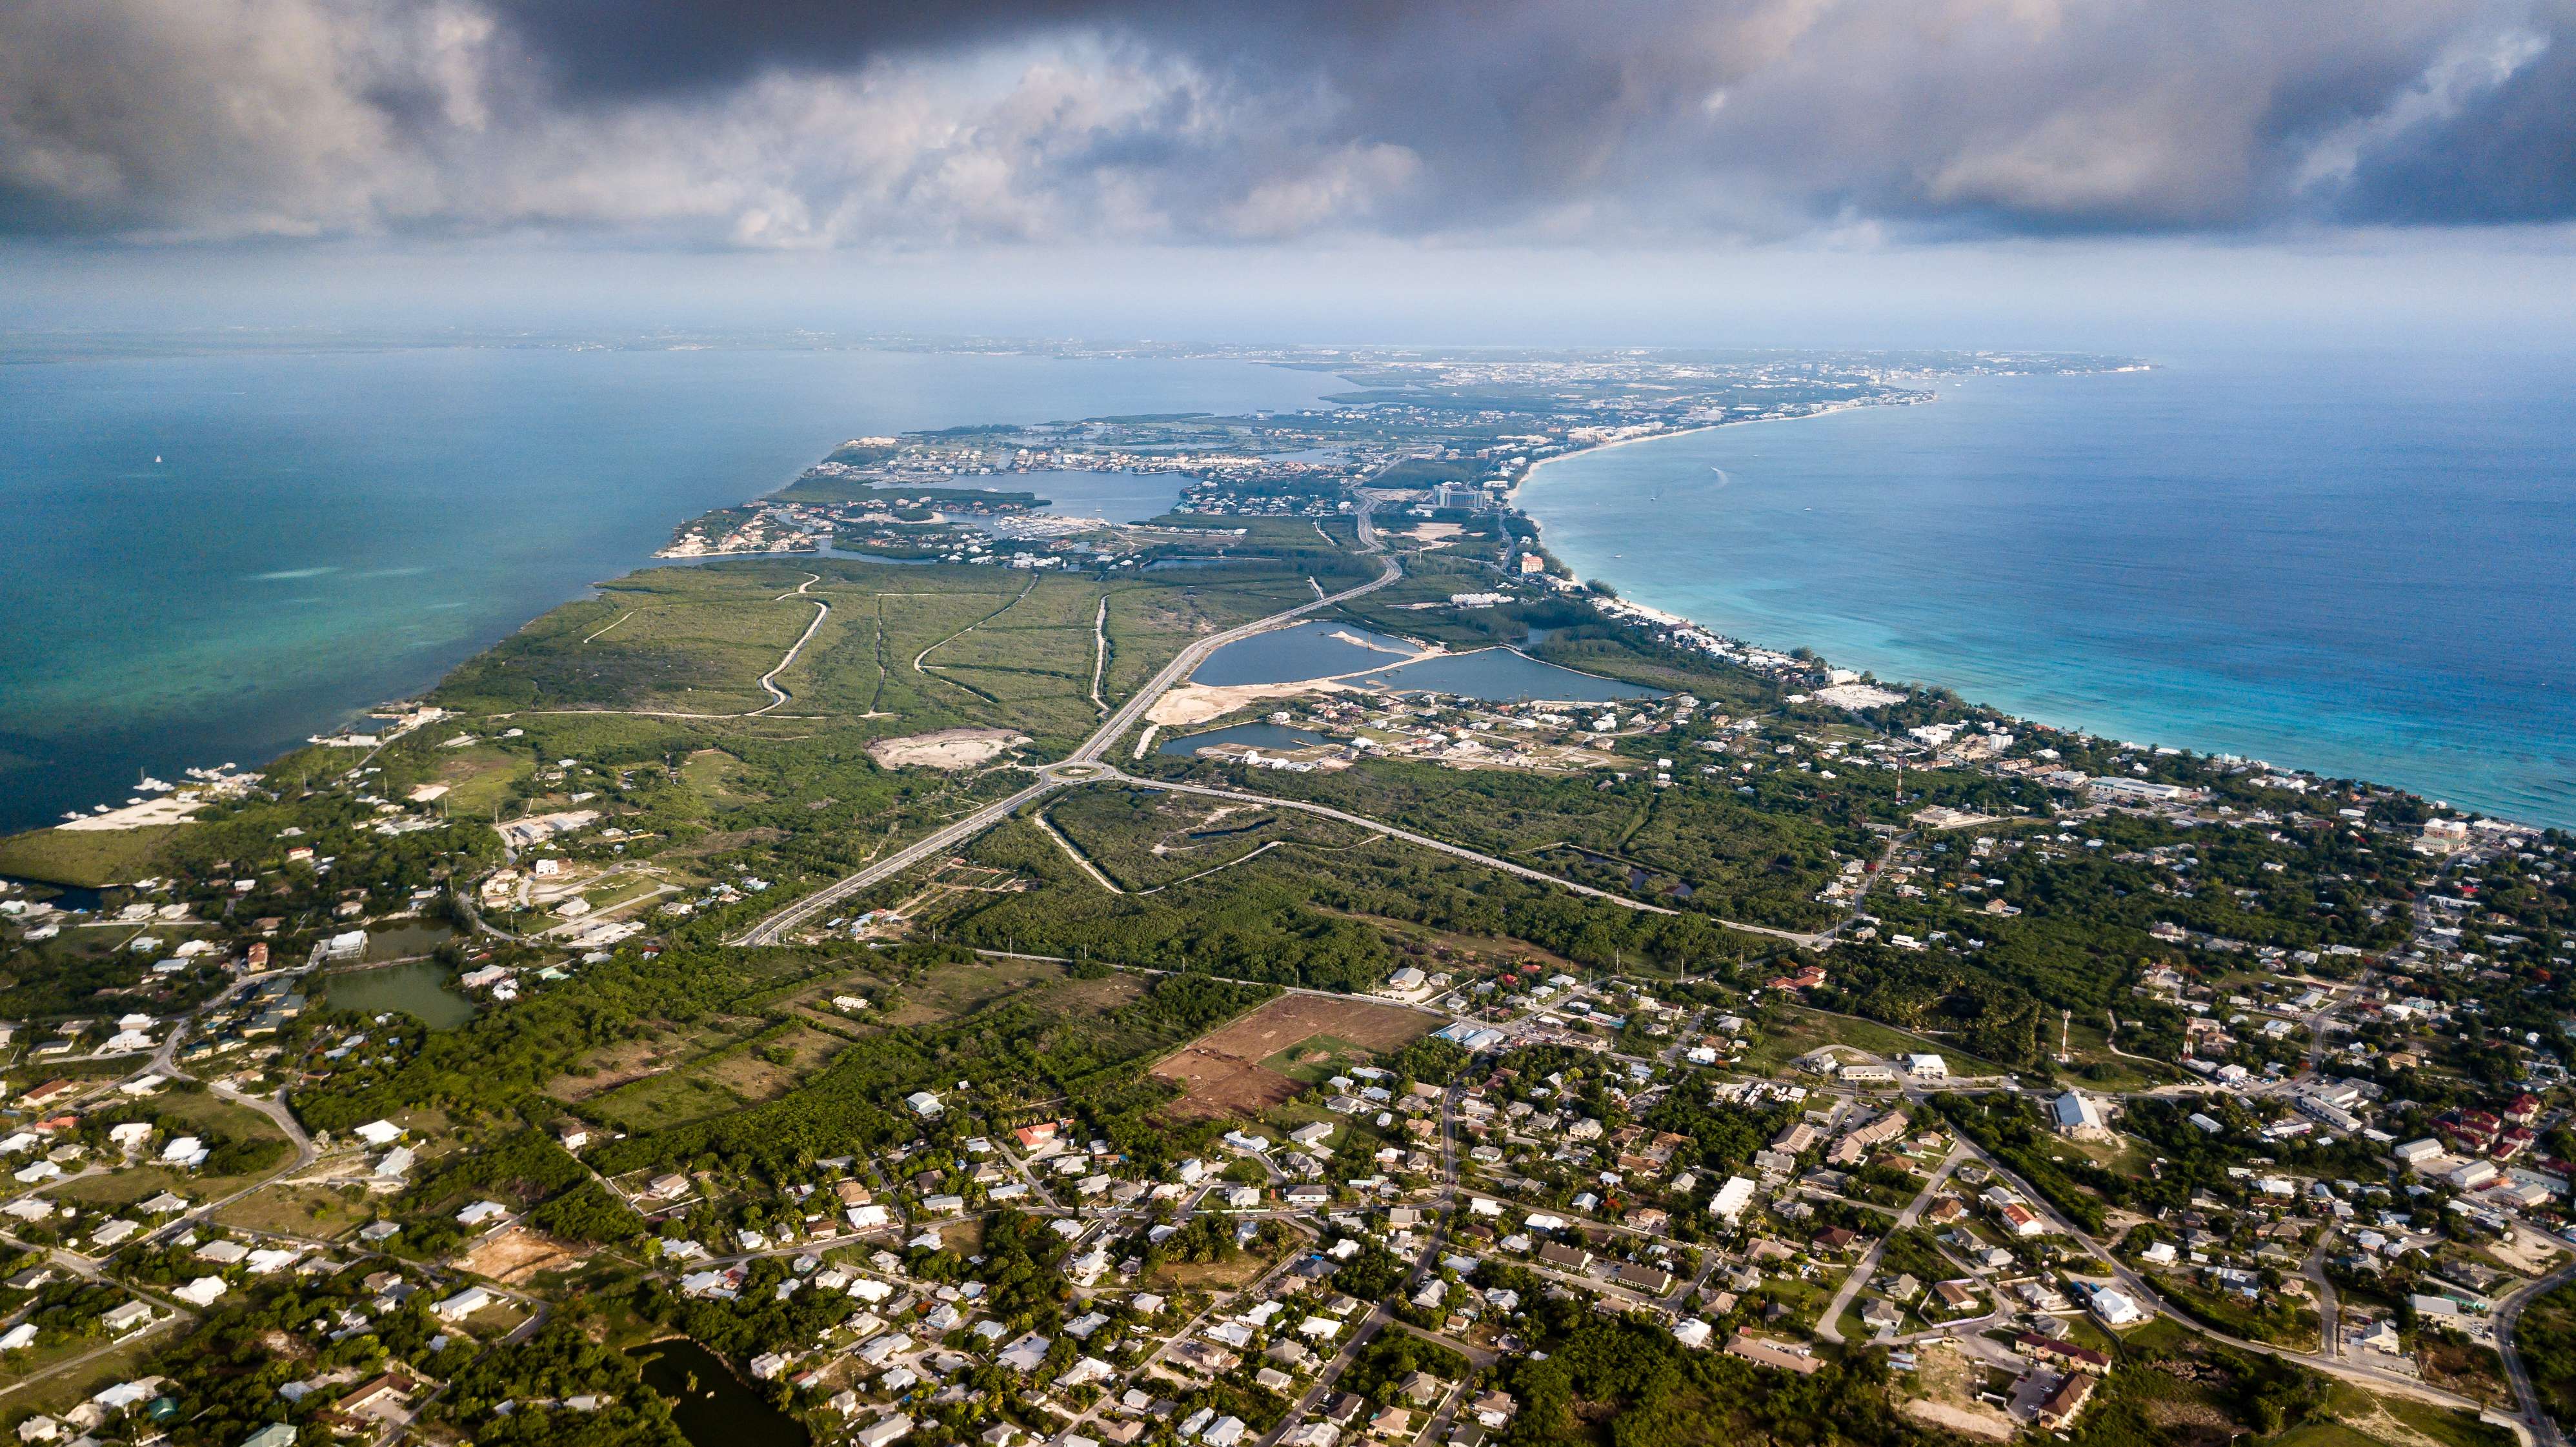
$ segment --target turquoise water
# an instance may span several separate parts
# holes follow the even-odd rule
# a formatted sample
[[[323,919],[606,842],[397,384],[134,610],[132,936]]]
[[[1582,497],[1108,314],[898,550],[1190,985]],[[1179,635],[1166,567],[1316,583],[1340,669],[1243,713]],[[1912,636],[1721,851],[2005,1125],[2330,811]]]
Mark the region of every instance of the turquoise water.
[[[1935,404],[1734,427],[1585,454],[1542,468],[1520,494],[1553,553],[1631,598],[1767,646],[1813,646],[1835,663],[1936,684],[2044,722],[2396,783],[2437,798],[2535,822],[2576,825],[2576,358],[2565,356],[2344,355],[2159,359],[2152,373],[1945,383]]]
[[[1354,673],[1397,658],[1411,657],[1420,650],[1402,640],[1347,622],[1310,621],[1245,637],[1216,650],[1190,676],[1193,683],[1221,686],[1282,683]]]
[[[1525,700],[1589,702],[1661,697],[1657,690],[1561,667],[1502,646],[1431,658],[1365,676],[1356,681],[1397,690],[1464,695],[1482,700],[1502,702]]]
[[[367,705],[423,689],[455,664],[592,583],[639,567],[685,518],[777,488],[845,437],[905,429],[1130,413],[1299,407],[1341,384],[1326,376],[1230,362],[1053,360],[1033,357],[728,349],[660,352],[458,348],[277,356],[190,356],[0,367],[0,514],[10,518],[11,555],[0,588],[0,829],[25,827],[131,793],[138,769],[171,779],[182,766],[261,761]]]

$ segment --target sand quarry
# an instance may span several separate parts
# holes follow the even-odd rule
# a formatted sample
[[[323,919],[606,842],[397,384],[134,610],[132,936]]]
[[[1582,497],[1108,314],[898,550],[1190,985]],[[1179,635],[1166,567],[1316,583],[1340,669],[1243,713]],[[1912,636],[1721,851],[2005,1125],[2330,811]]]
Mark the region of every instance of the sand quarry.
[[[883,768],[922,767],[952,771],[983,764],[1010,748],[1031,742],[1029,736],[1001,729],[955,728],[924,734],[878,740],[868,746],[868,755]]]

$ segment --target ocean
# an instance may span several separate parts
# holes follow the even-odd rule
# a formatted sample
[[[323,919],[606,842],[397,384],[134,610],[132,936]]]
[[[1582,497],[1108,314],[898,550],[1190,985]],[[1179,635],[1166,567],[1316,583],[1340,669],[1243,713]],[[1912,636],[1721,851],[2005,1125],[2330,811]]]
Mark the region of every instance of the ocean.
[[[536,348],[420,348],[288,355],[196,355],[0,366],[0,507],[15,541],[0,593],[0,831],[31,827],[132,793],[140,770],[173,780],[184,766],[259,762],[380,702],[423,690],[453,666],[591,584],[644,566],[680,520],[774,490],[848,436],[991,421],[1304,406],[1341,384],[1325,375],[1223,361],[1051,359],[1027,356],[734,349],[643,351]]]
[[[1766,647],[1811,646],[1835,664],[1936,685],[2043,723],[2393,783],[2454,805],[2541,824],[2576,825],[2576,357],[2371,353],[2158,357],[2151,372],[1944,382],[1936,402],[1718,429],[1577,455],[1540,468],[1519,494],[1553,554],[1631,598]]]

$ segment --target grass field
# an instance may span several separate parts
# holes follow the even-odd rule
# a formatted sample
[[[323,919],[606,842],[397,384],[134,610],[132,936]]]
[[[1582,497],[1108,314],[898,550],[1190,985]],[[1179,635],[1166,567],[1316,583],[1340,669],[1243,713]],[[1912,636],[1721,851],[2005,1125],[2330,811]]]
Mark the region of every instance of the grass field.
[[[1268,847],[1292,844],[1327,850],[1342,849],[1368,838],[1367,832],[1355,826],[1285,811],[1145,790],[1094,788],[1070,792],[1048,807],[1046,819],[1118,885],[1130,891],[1157,889],[1241,861]]]
[[[270,1186],[236,1201],[215,1214],[218,1224],[254,1230],[334,1241],[371,1219],[368,1207],[336,1188],[324,1186]]]
[[[1968,1054],[1953,1044],[1934,1037],[1920,1036],[1871,1021],[1788,1005],[1787,1023],[1762,1029],[1743,1062],[1744,1070],[1770,1074],[1823,1045],[1848,1045],[1885,1058],[1918,1051],[1943,1054],[1953,1075],[2004,1074],[2004,1067]]]
[[[963,566],[898,566],[821,558],[753,560],[643,571],[602,586],[599,597],[559,607],[456,671],[437,692],[440,703],[469,712],[591,711],[739,716],[773,703],[757,684],[813,624],[814,632],[775,680],[792,698],[754,721],[719,717],[671,720],[707,743],[768,725],[829,720],[857,724],[879,738],[958,726],[1008,727],[1031,734],[1041,750],[1061,752],[1096,725],[1101,711],[1090,697],[1094,665],[1102,664],[1103,697],[1112,702],[1147,678],[1191,638],[1247,621],[1312,596],[1301,574],[1270,567],[1198,583]],[[692,759],[688,779],[718,809],[743,796],[745,775]],[[497,760],[485,761],[500,782],[486,782],[467,761],[444,761],[477,804],[511,780]],[[1105,655],[1094,625],[1106,596]],[[830,609],[816,626],[816,602]]]
[[[68,832],[57,829],[37,830],[0,838],[0,874],[52,884],[94,888],[129,882],[156,873],[161,846],[189,825],[167,825],[129,830]]]

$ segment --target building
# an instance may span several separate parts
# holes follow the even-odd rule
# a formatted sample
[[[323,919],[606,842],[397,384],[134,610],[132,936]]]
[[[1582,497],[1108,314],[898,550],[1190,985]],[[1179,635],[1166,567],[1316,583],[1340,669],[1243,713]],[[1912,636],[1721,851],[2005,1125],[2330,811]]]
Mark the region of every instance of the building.
[[[2113,1287],[2104,1287],[2093,1292],[2091,1310],[2107,1327],[2123,1327],[2135,1324],[2145,1319],[2145,1314],[2136,1302],[2123,1292]]]
[[[2392,1152],[2401,1165],[2411,1169],[2420,1167],[2430,1161],[2437,1160],[2446,1153],[2442,1143],[2434,1138],[2425,1138],[2397,1145]]]
[[[1804,1345],[1754,1336],[1748,1332],[1739,1331],[1729,1342],[1726,1350],[1728,1354],[1758,1365],[1791,1371],[1801,1375],[1814,1375],[1824,1364]]]
[[[908,1414],[896,1413],[860,1429],[853,1437],[861,1447],[886,1447],[908,1435],[914,1425]]]
[[[2051,1357],[2072,1367],[2097,1373],[2107,1371],[2111,1359],[2100,1351],[2031,1332],[2023,1332],[2016,1337],[2015,1347],[2026,1355]]]
[[[2087,1403],[2096,1383],[2096,1378],[2084,1372],[2070,1372],[2039,1404],[2036,1414],[2040,1422],[2053,1430],[2062,1429],[2073,1422]]]
[[[1918,1053],[1905,1055],[1905,1067],[1907,1072],[1919,1080],[1935,1080],[1948,1078],[1946,1059],[1942,1055],[1933,1053]]]
[[[431,1306],[431,1313],[444,1321],[460,1321],[491,1304],[495,1299],[492,1293],[482,1286],[471,1286]]]
[[[2059,1133],[2078,1138],[2095,1138],[2107,1134],[2098,1103],[2076,1090],[2070,1090],[2050,1103],[2052,1122]]]
[[[1711,1215],[1732,1224],[1738,1221],[1743,1211],[1752,1201],[1757,1185],[1752,1179],[1732,1175],[1712,1198],[1709,1208]]]

